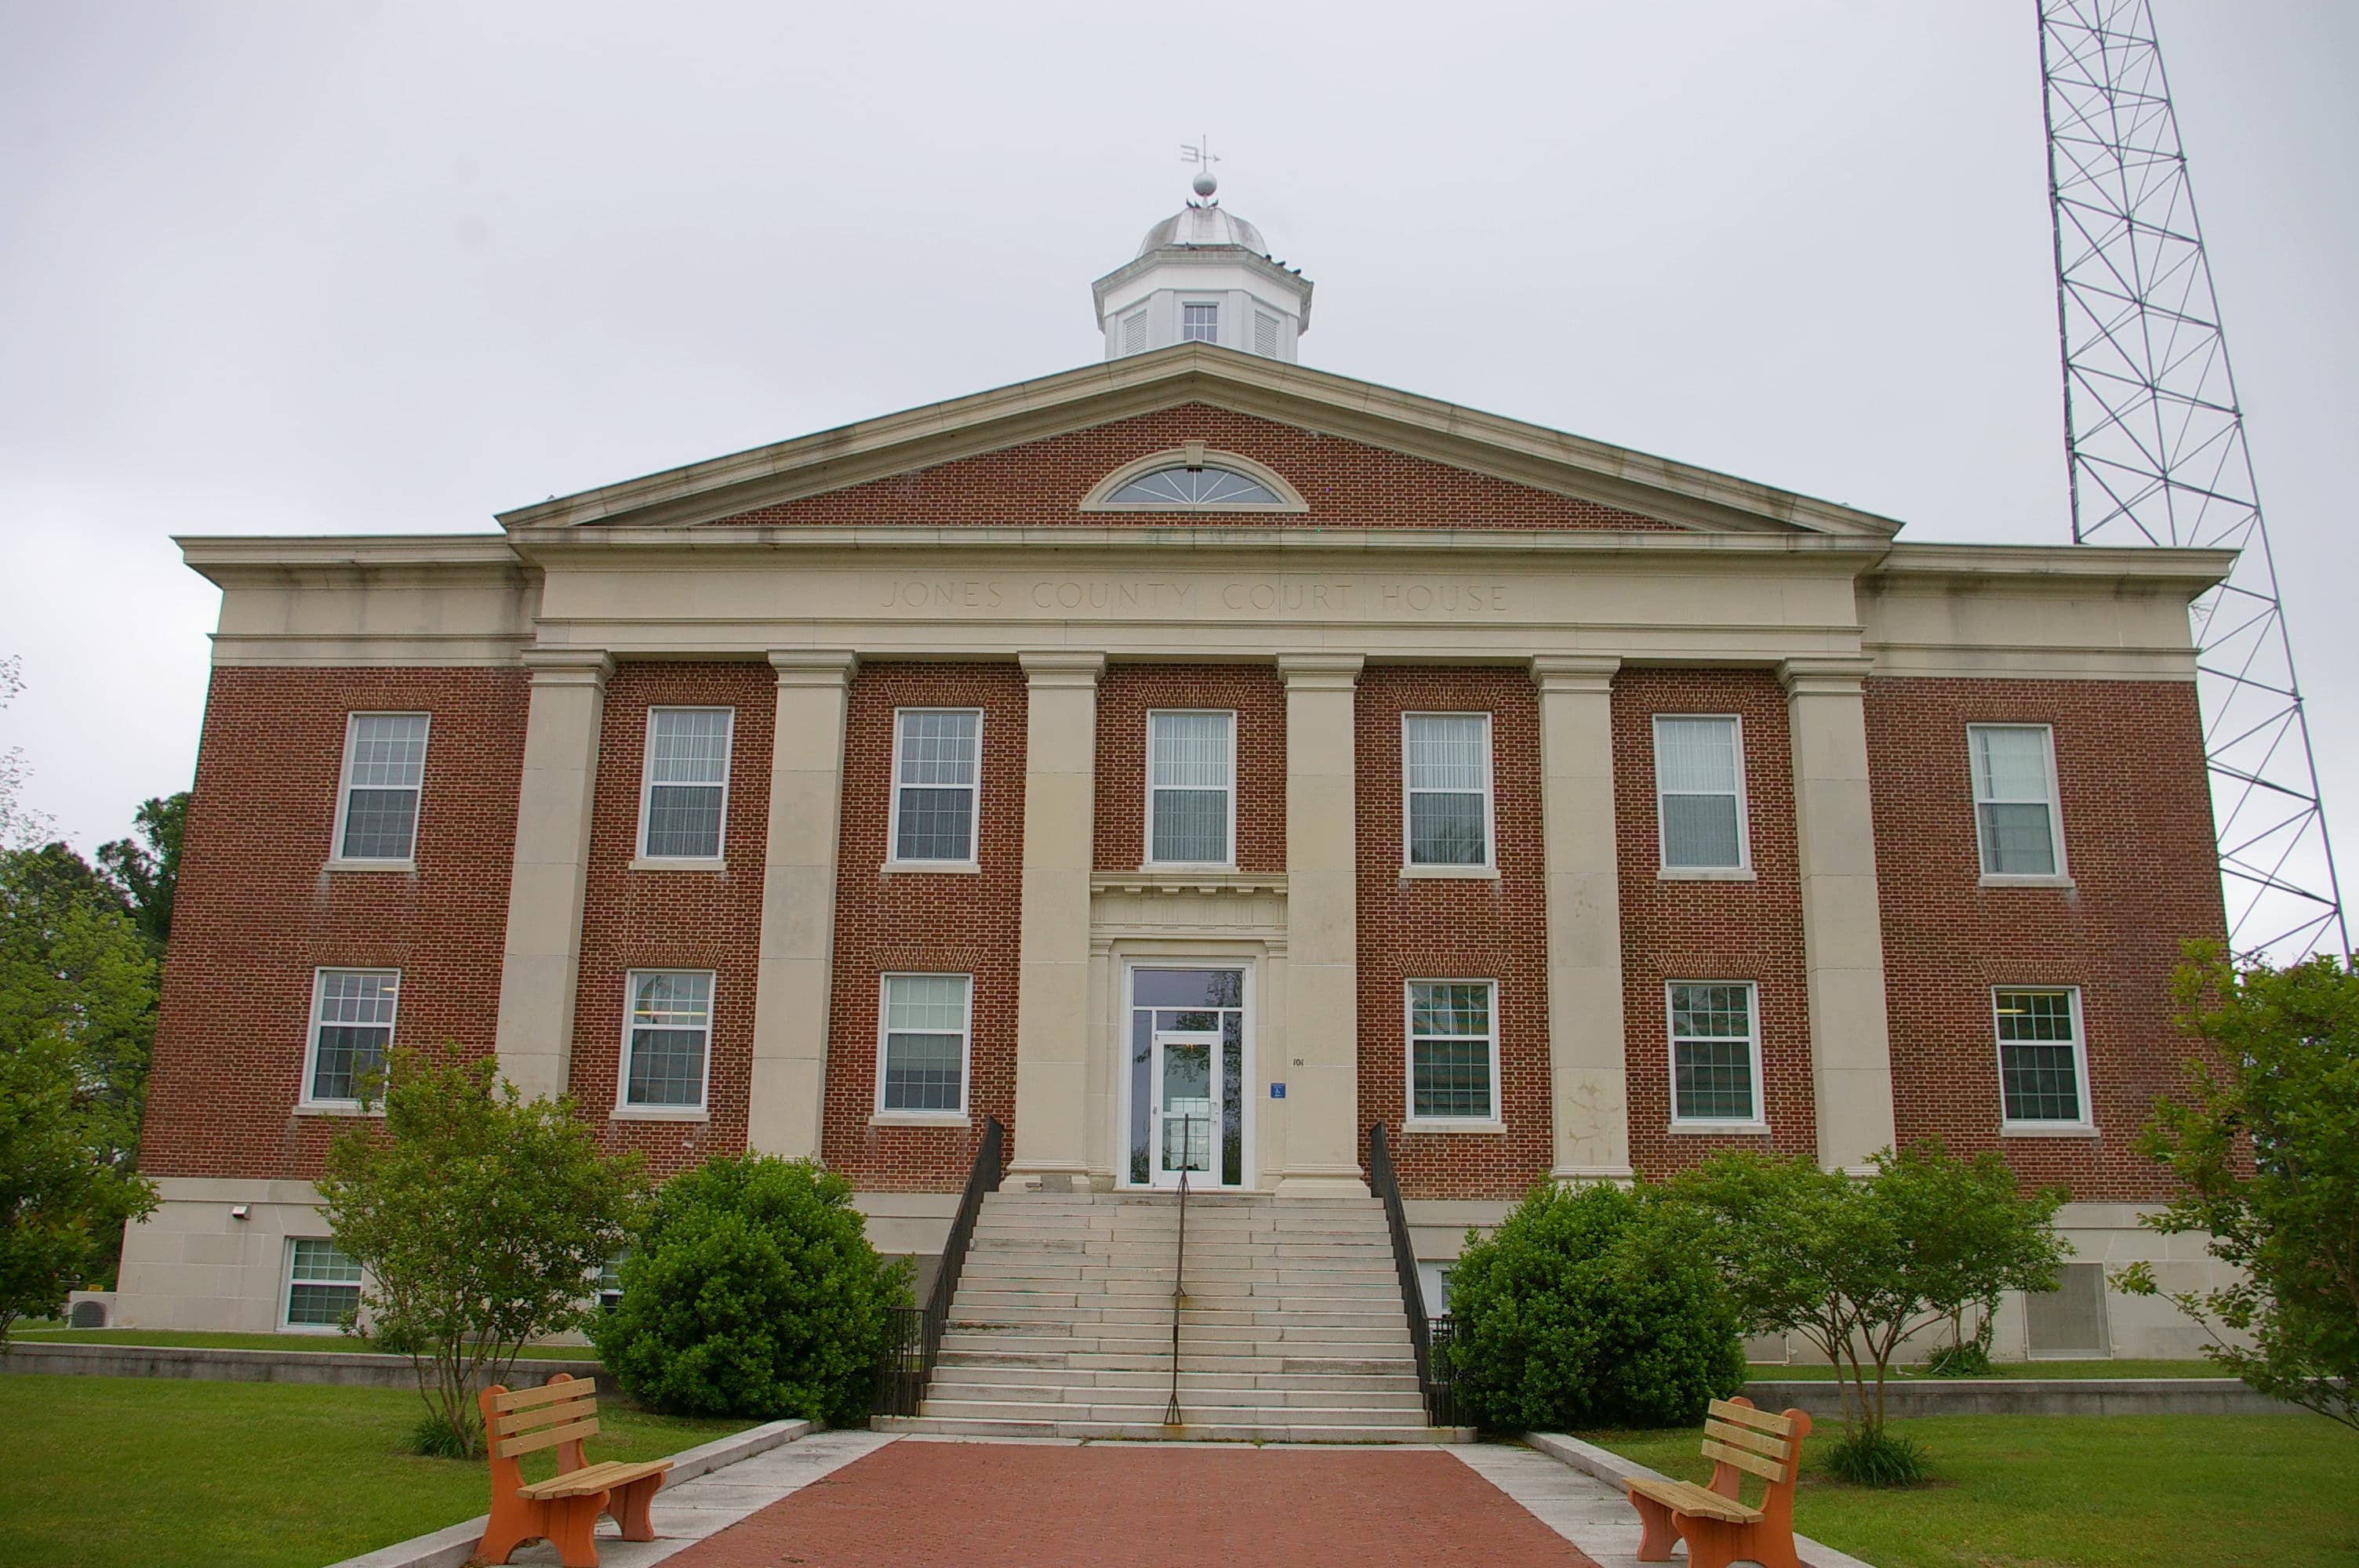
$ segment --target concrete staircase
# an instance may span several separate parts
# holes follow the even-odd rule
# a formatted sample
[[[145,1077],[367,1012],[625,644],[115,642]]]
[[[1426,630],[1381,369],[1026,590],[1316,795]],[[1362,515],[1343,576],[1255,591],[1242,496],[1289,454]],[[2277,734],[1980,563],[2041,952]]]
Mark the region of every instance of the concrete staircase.
[[[1383,1207],[1373,1198],[1281,1198],[1259,1195],[1192,1195],[1189,1200],[1186,1280],[1180,1346],[1181,1425],[1164,1424],[1171,1377],[1172,1282],[1180,1206],[1175,1194],[993,1194],[985,1199],[957,1290],[941,1354],[919,1416],[876,1420],[878,1430],[975,1435],[1360,1443],[1459,1441],[1473,1434],[1427,1426]]]

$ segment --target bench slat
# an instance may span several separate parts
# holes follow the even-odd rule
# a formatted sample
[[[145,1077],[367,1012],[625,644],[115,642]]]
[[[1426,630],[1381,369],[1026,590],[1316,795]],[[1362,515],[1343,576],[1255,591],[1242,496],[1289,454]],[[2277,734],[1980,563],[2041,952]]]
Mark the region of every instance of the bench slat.
[[[1654,1482],[1640,1478],[1626,1479],[1625,1489],[1650,1498],[1677,1512],[1742,1523],[1758,1522],[1764,1512],[1691,1483],[1674,1481]]]
[[[1745,1449],[1781,1462],[1788,1458],[1793,1444],[1792,1440],[1757,1432],[1714,1419],[1708,1419],[1705,1424],[1705,1435],[1732,1446]]]
[[[1729,1464],[1775,1483],[1783,1483],[1788,1477],[1788,1465],[1783,1462],[1707,1439],[1701,1444],[1704,1457]]]
[[[552,1427],[527,1434],[502,1437],[496,1450],[500,1457],[512,1457],[593,1435],[600,1430],[597,1419],[591,1417],[570,1424]]]
[[[1716,1399],[1710,1400],[1709,1414],[1713,1417],[1781,1436],[1790,1435],[1794,1424],[1790,1418],[1752,1407]]]
[[[555,1476],[550,1480],[519,1487],[517,1495],[537,1500],[549,1500],[618,1488],[646,1476],[666,1473],[672,1467],[669,1460],[636,1463],[614,1461],[604,1462]]]
[[[560,1374],[558,1379],[537,1388],[506,1391],[494,1395],[495,1410],[505,1412],[545,1403],[555,1400],[593,1393],[595,1385],[592,1379],[576,1379]]]
[[[538,1407],[495,1416],[493,1420],[504,1433],[516,1433],[552,1424],[562,1424],[570,1421],[594,1416],[597,1412],[596,1400],[586,1395],[572,1400],[556,1401]]]

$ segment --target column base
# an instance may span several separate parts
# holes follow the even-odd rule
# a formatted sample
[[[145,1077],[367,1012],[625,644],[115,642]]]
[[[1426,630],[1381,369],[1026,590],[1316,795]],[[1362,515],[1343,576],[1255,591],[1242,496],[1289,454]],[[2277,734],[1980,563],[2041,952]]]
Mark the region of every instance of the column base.
[[[1354,1166],[1328,1170],[1316,1169],[1285,1173],[1277,1179],[1274,1192],[1279,1196],[1370,1196],[1370,1189]]]
[[[1610,1182],[1627,1185],[1636,1180],[1636,1172],[1631,1166],[1592,1166],[1559,1165],[1550,1172],[1551,1180],[1560,1184],[1593,1182]]]
[[[997,1190],[1009,1193],[1031,1192],[1066,1194],[1091,1191],[1090,1175],[1084,1167],[1013,1167]]]

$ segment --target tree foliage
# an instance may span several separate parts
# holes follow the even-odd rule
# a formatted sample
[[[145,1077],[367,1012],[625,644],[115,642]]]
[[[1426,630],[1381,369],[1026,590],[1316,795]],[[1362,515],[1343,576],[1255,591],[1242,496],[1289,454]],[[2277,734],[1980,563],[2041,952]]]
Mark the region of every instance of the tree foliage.
[[[1669,1426],[1701,1422],[1710,1399],[1737,1392],[1746,1376],[1735,1306],[1711,1266],[1695,1217],[1664,1202],[1658,1189],[1596,1184],[1571,1190],[1544,1187],[1528,1195],[1488,1237],[1473,1232],[1451,1274],[1452,1362],[1458,1391],[1481,1424],[1501,1430],[1576,1430],[1606,1426]]]
[[[134,836],[103,844],[97,853],[100,875],[117,892],[151,951],[160,962],[168,935],[190,792],[183,791],[170,796],[149,798],[134,813]]]
[[[38,1037],[0,1048],[0,1350],[5,1350],[10,1328],[18,1317],[54,1315],[84,1276],[114,1257],[125,1222],[151,1212],[157,1203],[152,1184],[107,1154],[119,1139],[115,1109],[86,1089],[80,1054],[71,1041],[53,1026]]]
[[[2162,1234],[2206,1234],[2208,1253],[2234,1270],[2233,1283],[2168,1296],[2215,1336],[2205,1354],[2259,1390],[2359,1429],[2359,968],[2325,956],[2279,971],[2258,966],[2238,973],[2216,946],[2200,945],[2176,980],[2180,1026],[2205,1049],[2188,1064],[2189,1098],[2160,1101],[2141,1141],[2144,1152],[2168,1167],[2180,1190],[2167,1207],[2142,1219]],[[2136,1293],[2160,1293],[2150,1268],[2138,1264],[2116,1276],[2116,1284]]]
[[[437,1063],[412,1049],[394,1052],[382,1077],[384,1126],[358,1125],[332,1143],[318,1187],[335,1242],[364,1266],[361,1313],[376,1339],[410,1357],[431,1424],[446,1436],[447,1451],[481,1453],[479,1389],[503,1380],[528,1341],[583,1325],[597,1272],[626,1243],[641,1211],[647,1184],[637,1156],[607,1157],[567,1101],[525,1100],[512,1084],[498,1083],[494,1063]]]
[[[1806,1158],[1771,1159],[1747,1152],[1725,1152],[1670,1183],[1672,1195],[1709,1216],[1708,1243],[1748,1325],[1756,1332],[1799,1335],[1836,1368],[1847,1426],[1874,1439],[1884,1433],[1886,1386],[1895,1357],[1916,1335],[2007,1290],[2049,1291],[2069,1249],[2051,1226],[2066,1195],[2060,1189],[2022,1196],[2012,1171],[1995,1152],[1960,1161],[1936,1140],[1875,1156],[1873,1173],[1862,1179],[1820,1169]]]
[[[847,1426],[865,1422],[873,1395],[875,1368],[886,1338],[886,1308],[908,1303],[910,1277],[906,1260],[884,1260],[869,1243],[847,1179],[808,1162],[749,1155],[719,1158],[674,1177],[660,1188],[646,1231],[620,1270],[621,1299],[590,1331],[605,1365],[629,1394],[656,1408],[688,1414],[806,1419]]]
[[[128,1164],[136,1147],[155,1022],[158,979],[156,962],[113,892],[68,846],[54,843],[38,849],[0,852],[0,1051],[21,1050],[36,1041],[56,1037],[70,1046],[83,1091],[110,1113],[85,1121],[113,1162]]]

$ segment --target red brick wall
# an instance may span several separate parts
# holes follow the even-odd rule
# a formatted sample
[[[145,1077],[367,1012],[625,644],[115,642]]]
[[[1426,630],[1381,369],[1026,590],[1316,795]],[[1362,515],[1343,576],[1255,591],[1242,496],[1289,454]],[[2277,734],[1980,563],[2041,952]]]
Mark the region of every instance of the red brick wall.
[[[1295,427],[1201,405],[1184,405],[738,514],[723,522],[764,525],[894,524],[948,525],[1071,524],[1169,526],[1172,513],[1081,513],[1078,505],[1101,479],[1131,460],[1193,440],[1253,459],[1280,474],[1303,496],[1306,514],[1185,512],[1189,525],[1595,529],[1669,529],[1672,524]]]
[[[1550,1171],[1552,1149],[1548,1035],[1546,932],[1537,690],[1524,669],[1373,666],[1361,676],[1355,705],[1356,747],[1359,1121],[1365,1161],[1365,1128],[1380,1119],[1398,1137],[1394,1158],[1405,1197],[1502,1199],[1519,1197]],[[1492,716],[1495,880],[1405,878],[1400,715],[1414,712],[1489,712]],[[1495,979],[1504,1132],[1401,1132],[1406,1108],[1405,981],[1413,979]]]
[[[1616,677],[1612,698],[1625,988],[1625,1057],[1632,1160],[1639,1172],[1653,1176],[1693,1163],[1715,1148],[1738,1144],[1791,1153],[1815,1152],[1815,1116],[1788,715],[1784,692],[1771,671],[1631,669]],[[1753,881],[1666,881],[1661,878],[1652,726],[1654,715],[1685,713],[1740,716]],[[1672,1132],[1665,986],[1670,980],[1748,980],[1755,981],[1768,1136]]]
[[[823,1146],[826,1162],[864,1190],[956,1190],[965,1180],[985,1115],[996,1115],[1008,1129],[1008,1158],[1023,1137],[1013,1115],[1027,709],[1027,677],[1014,664],[867,663],[859,668],[849,693]],[[898,707],[971,707],[984,710],[977,873],[886,871],[895,710]],[[965,1129],[874,1127],[881,975],[890,972],[965,973],[973,976],[969,1126]]]
[[[1228,708],[1235,716],[1235,858],[1239,871],[1274,872],[1285,870],[1286,701],[1283,683],[1272,665],[1116,665],[1106,670],[1098,688],[1094,864],[1102,871],[1136,871],[1145,864],[1146,736],[1147,711],[1169,708]]]
[[[522,671],[445,668],[231,668],[213,671],[183,849],[143,1135],[142,1167],[153,1175],[291,1179],[315,1176],[326,1142],[347,1119],[299,1115],[315,967],[399,968],[403,975],[396,1041],[481,1057],[493,1051],[527,692]],[[324,871],[330,855],[348,713],[360,709],[431,713],[414,873]]]
[[[2169,982],[2185,940],[2224,933],[2195,686],[2178,682],[1877,678],[1867,683],[1866,708],[1898,1136],[1904,1142],[1937,1133],[1957,1152],[2000,1147],[2027,1186],[2062,1182],[2082,1200],[2153,1200],[2166,1186],[2132,1147],[2157,1096],[2178,1088],[2185,1047],[2169,1022]],[[1965,726],[1977,722],[2029,722],[2053,726],[2069,888],[1982,887]],[[2003,1137],[1991,987],[2003,984],[2080,986],[2096,1138]]]
[[[608,682],[604,703],[586,883],[570,1084],[584,1117],[600,1124],[606,1147],[644,1152],[653,1173],[661,1175],[745,1149],[776,699],[775,676],[766,662],[621,663]],[[648,709],[656,706],[726,707],[734,709],[722,871],[635,871]],[[630,969],[708,969],[715,972],[704,1122],[614,1118]]]

